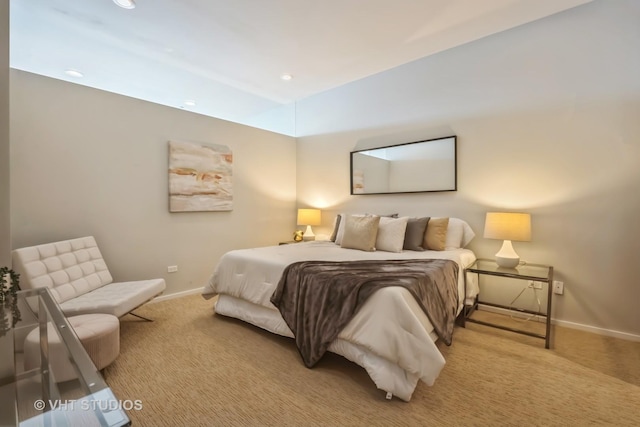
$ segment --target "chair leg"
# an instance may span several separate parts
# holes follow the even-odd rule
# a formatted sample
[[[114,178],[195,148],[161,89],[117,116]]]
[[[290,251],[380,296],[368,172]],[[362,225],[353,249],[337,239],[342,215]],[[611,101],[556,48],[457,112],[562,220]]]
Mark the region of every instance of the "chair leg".
[[[129,314],[139,318],[149,322],[153,322],[153,320],[142,316],[132,312],[127,313]]]

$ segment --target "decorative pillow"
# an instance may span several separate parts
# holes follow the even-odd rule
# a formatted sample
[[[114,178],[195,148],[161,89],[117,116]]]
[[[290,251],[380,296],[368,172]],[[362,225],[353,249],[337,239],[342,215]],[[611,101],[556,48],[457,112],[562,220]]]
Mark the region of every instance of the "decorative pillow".
[[[347,215],[345,214],[339,214],[341,218],[341,220],[339,224],[338,225],[335,242],[336,244],[340,245],[343,237],[344,235],[344,230],[346,222],[346,219]]]
[[[399,213],[388,214],[384,215],[373,214],[369,213],[365,213],[365,215],[377,216],[384,217],[397,218],[399,217]]]
[[[343,235],[344,237],[345,225],[345,219],[349,216],[363,217],[368,216],[373,216],[369,214],[355,214],[351,215],[342,213],[343,214],[338,214],[341,216],[341,220],[338,226],[337,232],[336,235],[335,243],[339,245],[342,243]]]
[[[445,249],[446,240],[448,223],[449,223],[449,218],[431,218],[428,223],[424,237],[423,246],[426,249],[440,251]]]
[[[345,222],[344,220],[348,214],[337,214],[342,218],[336,224],[335,231],[336,229],[336,235],[334,240],[333,240],[336,244],[340,245],[342,241],[344,234],[344,226]],[[386,217],[397,218],[399,214],[396,213],[387,215],[378,215],[366,213],[364,214],[353,214],[353,216],[357,216],[361,217],[366,216],[373,216]]]
[[[462,248],[466,247],[475,236],[475,234],[467,222],[457,218],[449,218],[445,248],[447,250]]]
[[[420,218],[409,218],[407,224],[403,245],[403,249],[417,251],[424,251],[423,243],[425,234],[430,217],[424,217]]]
[[[341,214],[337,214],[334,220],[334,223],[333,230],[330,236],[329,240],[335,243],[341,220],[342,215]]]
[[[395,252],[402,252],[405,235],[407,225],[408,217],[399,218],[381,217],[379,223],[378,231],[375,244],[375,249],[380,251]]]
[[[345,217],[344,235],[341,242],[341,247],[366,251],[374,251],[375,249],[376,240],[380,219],[378,216],[357,216],[351,215]]]

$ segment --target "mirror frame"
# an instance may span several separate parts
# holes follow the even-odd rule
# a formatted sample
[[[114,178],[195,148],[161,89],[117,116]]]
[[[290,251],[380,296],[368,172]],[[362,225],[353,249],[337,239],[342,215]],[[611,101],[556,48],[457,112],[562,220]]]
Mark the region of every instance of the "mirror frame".
[[[423,140],[410,142],[394,145],[364,149],[350,152],[350,195],[369,195],[392,194],[420,193],[431,192],[436,192],[457,191],[457,135],[452,135],[450,136],[442,137]],[[413,144],[427,143],[435,141],[445,140],[446,139],[453,139],[453,188],[432,189],[403,191],[396,191],[360,193],[354,192],[354,155],[362,152],[382,149],[386,149],[405,146]]]

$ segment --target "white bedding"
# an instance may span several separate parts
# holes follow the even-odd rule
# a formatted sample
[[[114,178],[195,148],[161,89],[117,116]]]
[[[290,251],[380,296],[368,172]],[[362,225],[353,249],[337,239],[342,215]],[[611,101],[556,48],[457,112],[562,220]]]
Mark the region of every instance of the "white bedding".
[[[432,325],[409,291],[402,287],[387,287],[374,293],[340,334],[328,350],[341,355],[365,368],[377,387],[408,402],[419,379],[431,386],[444,366],[445,361],[434,342],[436,338]],[[344,261],[370,259],[450,259],[456,261],[460,267],[458,281],[459,311],[464,298],[463,269],[475,260],[474,252],[466,249],[439,251],[367,252],[342,248],[332,242],[315,241],[294,244],[230,251],[223,256],[203,291],[203,296],[207,299],[219,294],[215,309],[217,313],[238,318],[275,333],[289,337],[293,335],[270,299],[287,265],[298,261],[311,260]],[[473,299],[477,294],[477,282],[468,280],[467,299]]]

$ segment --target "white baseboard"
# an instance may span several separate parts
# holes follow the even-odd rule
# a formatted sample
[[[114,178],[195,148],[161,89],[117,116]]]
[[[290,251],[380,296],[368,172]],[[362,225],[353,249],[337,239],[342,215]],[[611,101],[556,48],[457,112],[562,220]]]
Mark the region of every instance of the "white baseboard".
[[[640,335],[633,334],[582,324],[552,318],[551,323],[555,325],[584,331],[600,335],[607,336],[632,341],[640,342]],[[513,314],[519,317],[525,317],[529,315],[527,313],[509,312],[511,311],[501,308],[484,305],[479,303],[483,310],[508,315]],[[535,316],[535,321],[542,322],[544,323],[545,319],[539,316]]]
[[[581,330],[601,335],[632,341],[640,342],[640,335],[633,334],[624,332],[606,329],[593,326],[587,325],[566,321],[561,320],[557,320],[552,318],[552,323],[561,326],[574,329]]]
[[[162,295],[153,299],[148,303],[154,303],[168,300],[183,297],[189,295],[197,294],[202,292],[204,288],[202,287],[201,287],[189,290],[170,294]]]

